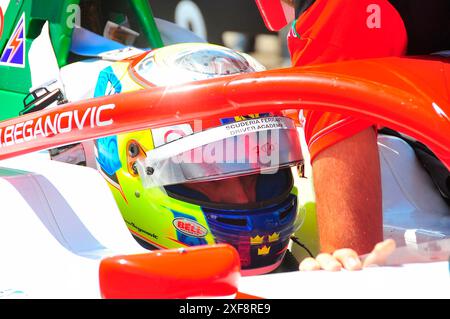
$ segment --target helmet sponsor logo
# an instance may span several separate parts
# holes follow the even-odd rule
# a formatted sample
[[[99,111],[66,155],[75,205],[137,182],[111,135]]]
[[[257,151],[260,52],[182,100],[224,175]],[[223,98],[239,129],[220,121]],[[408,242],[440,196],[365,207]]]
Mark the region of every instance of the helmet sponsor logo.
[[[125,220],[126,223],[131,227],[135,229],[139,232],[144,234],[151,238],[158,240],[158,235],[151,233],[146,230],[145,230],[138,226],[133,222],[132,222]]]
[[[165,143],[167,143],[178,139],[186,136],[186,133],[181,130],[170,130],[165,133],[164,138]]]
[[[253,245],[261,245],[265,242],[265,238],[269,244],[280,240],[280,233],[278,232],[274,232],[271,234],[265,235],[259,236],[261,235],[257,235],[254,237],[250,237],[250,244]]]
[[[269,254],[270,252],[271,247],[269,246],[264,245],[262,248],[258,248],[258,255],[261,256],[265,256]]]
[[[193,130],[190,124],[180,124],[182,125],[177,125],[166,127],[154,129],[152,131],[154,146],[158,147],[176,140],[192,134]]]
[[[280,238],[280,233],[278,233],[274,232],[273,234],[269,235],[269,239],[268,237],[270,243],[278,241]]]
[[[251,237],[250,240],[251,245],[258,245],[263,244],[264,240],[264,236],[262,236],[256,235],[255,237]]]
[[[207,229],[198,223],[192,220],[185,218],[177,218],[173,220],[173,224],[175,228],[184,234],[194,237],[201,238],[205,237],[207,235],[208,231]]]
[[[265,117],[269,117],[272,116],[271,113],[257,113],[255,114],[251,114],[242,116],[238,116],[227,118],[220,119],[221,124],[224,125],[232,123],[244,121],[254,119]]]
[[[272,152],[276,150],[276,146],[272,143],[268,143],[270,142],[261,145],[257,145],[257,146],[253,148],[254,152],[258,155],[263,154],[265,154],[269,156],[273,153]]]

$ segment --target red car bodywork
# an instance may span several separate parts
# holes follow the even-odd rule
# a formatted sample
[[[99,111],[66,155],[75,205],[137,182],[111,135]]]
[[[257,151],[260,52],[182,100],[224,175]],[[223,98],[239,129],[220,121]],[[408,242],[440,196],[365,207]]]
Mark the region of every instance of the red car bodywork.
[[[145,90],[72,103],[6,121],[0,123],[0,160],[6,158],[62,145],[119,133],[177,124],[197,119],[205,121],[244,114],[297,109],[315,109],[352,115],[399,131],[415,138],[427,145],[450,168],[450,71],[449,58],[423,58],[403,57],[362,60],[300,68],[283,69],[219,78],[170,87],[158,87]],[[31,132],[38,121],[56,123],[56,118],[65,116],[67,123],[63,123],[64,129],[45,135]],[[188,112],[179,112],[179,101],[183,101]],[[85,122],[79,120],[85,116]]]

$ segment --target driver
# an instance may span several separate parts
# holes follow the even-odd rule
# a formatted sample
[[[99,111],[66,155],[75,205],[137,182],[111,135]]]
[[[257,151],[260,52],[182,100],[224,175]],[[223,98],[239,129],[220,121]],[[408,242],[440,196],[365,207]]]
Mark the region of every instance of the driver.
[[[395,243],[391,239],[383,242],[380,167],[377,147],[375,127],[370,123],[347,116],[317,111],[308,111],[300,114],[312,161],[319,233],[322,253],[316,259],[310,258],[304,260],[299,268],[305,270],[325,269],[337,270],[343,267],[351,270],[360,269],[363,265],[357,255],[369,253],[376,243],[375,248],[363,264],[382,263],[395,247]],[[387,0],[343,0],[339,1],[317,0],[256,0],[263,17],[268,28],[275,31],[292,22],[287,38],[293,66],[301,66],[357,59],[404,55],[406,48],[407,37],[403,22],[400,16]]]
[[[303,161],[295,120],[282,114],[268,113],[247,115],[243,114],[201,122],[191,122],[101,138],[96,141],[98,167],[108,182],[128,228],[139,243],[146,248],[182,248],[197,245],[227,243],[235,247],[240,255],[242,272],[245,276],[267,273],[279,268],[284,261],[291,236],[304,220],[298,199],[291,167],[298,165]],[[137,60],[123,78],[113,77],[114,69],[119,69],[121,62],[106,69],[99,80],[95,91],[97,96],[135,90],[137,83],[143,87],[168,86],[199,80],[263,70],[263,66],[249,56],[216,45],[188,43],[168,46],[150,51]],[[183,100],[173,106],[180,112],[184,111]],[[282,265],[297,270],[299,265],[290,258],[293,265]]]

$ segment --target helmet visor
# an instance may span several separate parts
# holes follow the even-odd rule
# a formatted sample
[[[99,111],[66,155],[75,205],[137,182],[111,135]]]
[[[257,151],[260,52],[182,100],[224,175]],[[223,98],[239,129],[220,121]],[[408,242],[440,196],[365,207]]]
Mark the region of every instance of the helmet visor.
[[[145,159],[138,161],[138,170],[145,188],[193,182],[213,181],[231,177],[243,176],[253,174],[275,174],[279,169],[296,165],[301,162],[302,158],[301,148],[298,133],[293,120],[288,118],[280,117],[267,117],[232,123],[210,129],[184,137],[147,152]]]
[[[292,191],[293,187],[293,175],[290,167],[279,170],[276,174],[255,174],[229,178],[213,181],[189,183],[165,186],[165,189],[170,197],[194,204],[204,208],[221,209],[225,211],[239,209],[254,209],[271,206],[279,203],[287,198]]]
[[[256,0],[257,5],[260,11],[262,17],[267,28],[272,31],[278,31],[284,27],[295,19],[295,0]]]
[[[175,45],[152,51],[133,68],[136,75],[147,84],[160,86],[173,85],[216,77],[244,73],[263,71],[264,67],[251,57],[245,54],[236,52],[230,49],[210,44],[189,44],[189,46],[185,45]]]

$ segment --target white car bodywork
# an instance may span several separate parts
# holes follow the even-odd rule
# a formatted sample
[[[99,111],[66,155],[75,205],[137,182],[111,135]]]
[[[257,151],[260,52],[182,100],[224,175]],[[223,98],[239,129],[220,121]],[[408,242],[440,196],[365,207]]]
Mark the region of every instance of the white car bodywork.
[[[95,169],[52,161],[46,151],[0,162],[0,200],[2,204],[0,226],[1,256],[7,256],[0,273],[0,298],[100,298],[98,268],[102,257],[146,252],[135,241],[126,227],[107,184]],[[268,298],[331,298],[335,297],[364,298],[416,297],[423,298],[450,298],[450,285],[449,266],[447,261],[424,263],[430,256],[409,261],[403,257],[407,263],[399,267],[383,267],[352,273],[348,272],[332,273],[323,272],[311,273],[294,272],[241,278],[240,292]],[[449,220],[448,209],[440,198],[434,197],[435,191],[428,176],[421,171],[414,158],[410,158],[410,165],[405,165],[404,158],[413,152],[407,144],[396,138],[381,136],[380,143],[383,173],[384,200],[385,234],[396,239],[398,245],[410,247],[405,256],[412,256],[419,251],[419,243],[450,237],[450,228],[445,222]],[[400,183],[392,182],[393,178],[414,174],[415,187],[407,187],[400,178]],[[442,241],[440,254],[450,255],[449,239]],[[400,166],[390,159],[390,152],[397,154]],[[400,248],[394,259],[406,252]],[[433,254],[433,243],[428,250]],[[388,153],[383,149],[389,146]]]
[[[0,275],[0,297],[59,298],[100,298],[98,270],[101,259],[108,256],[146,252],[133,238],[125,225],[111,193],[104,180],[95,169],[51,161],[47,151],[5,161],[0,164],[0,198],[1,204],[0,240],[2,244],[0,250],[3,257]]]

